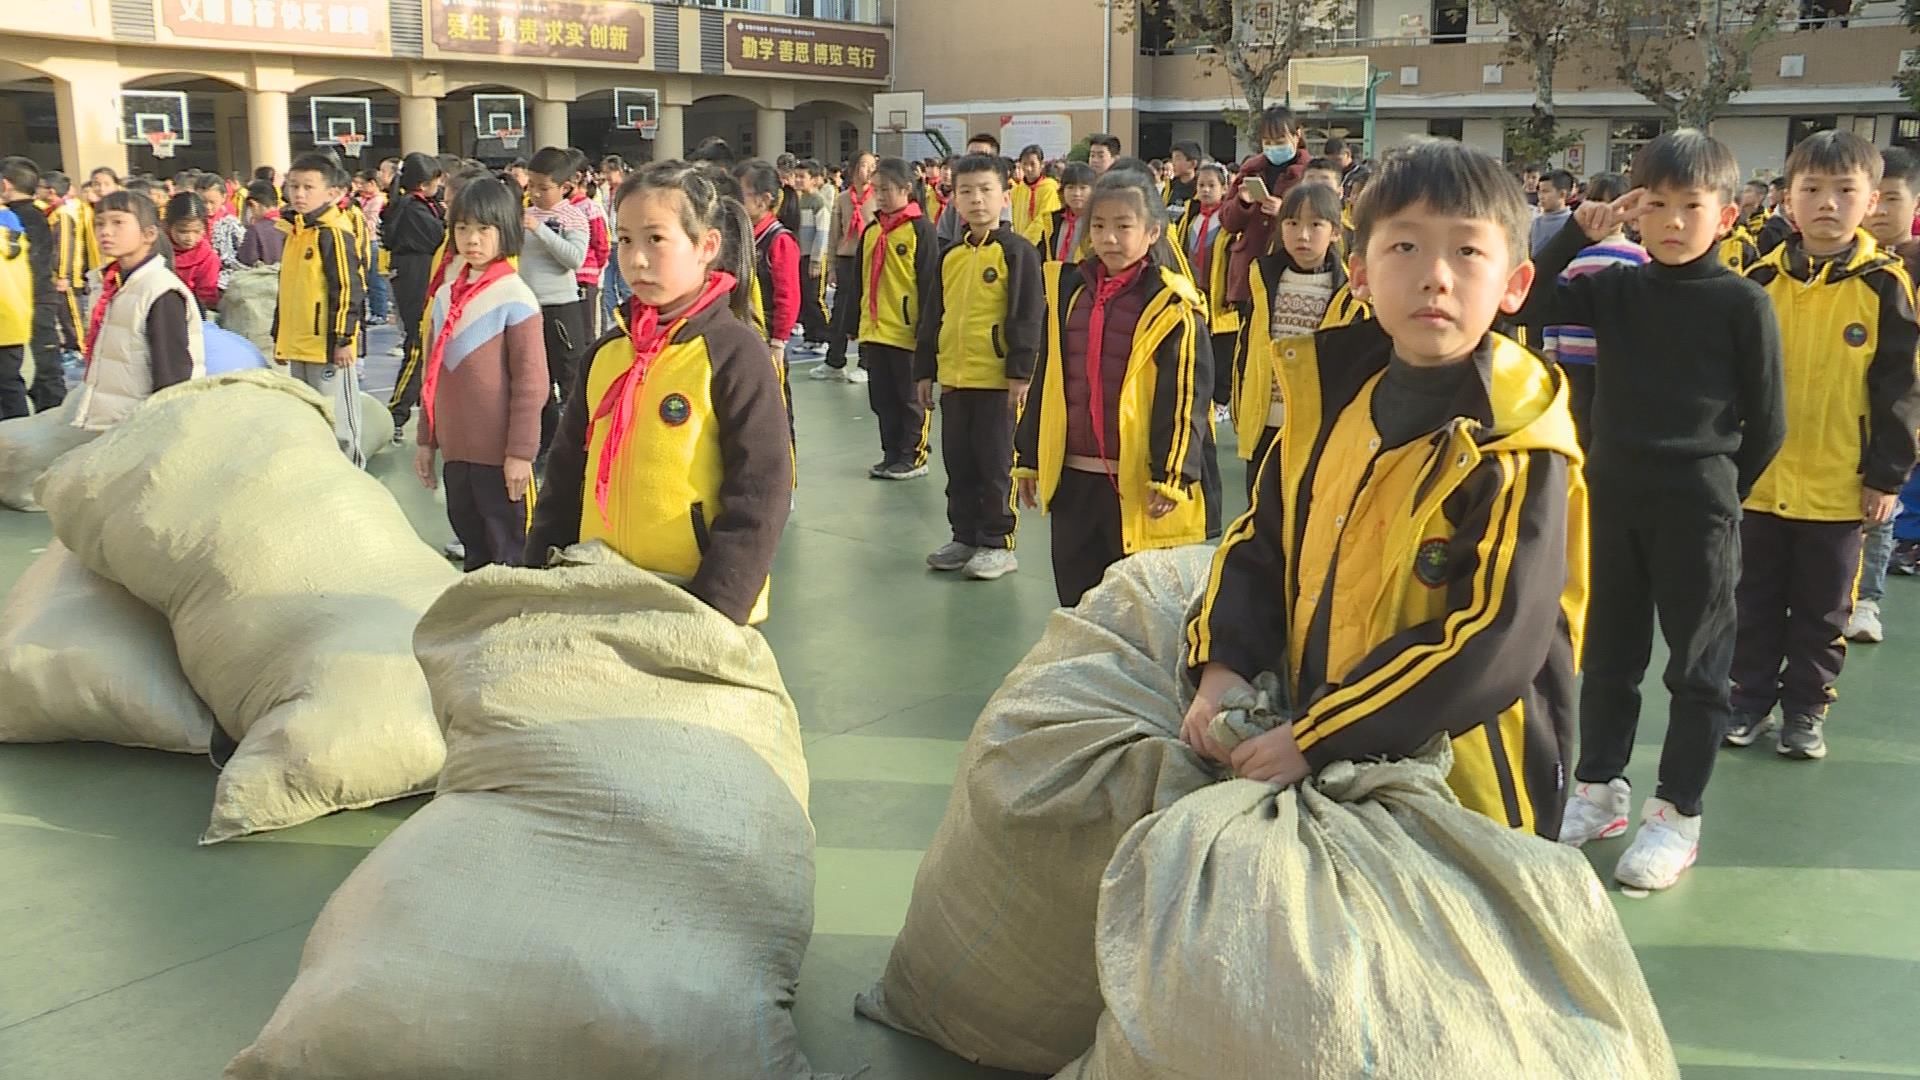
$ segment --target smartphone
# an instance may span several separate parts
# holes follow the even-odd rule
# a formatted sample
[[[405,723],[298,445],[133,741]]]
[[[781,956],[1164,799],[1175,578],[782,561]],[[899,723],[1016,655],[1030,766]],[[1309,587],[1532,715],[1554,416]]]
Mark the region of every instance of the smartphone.
[[[1248,194],[1252,202],[1257,204],[1271,197],[1270,193],[1262,178],[1255,176],[1244,178],[1241,184],[1242,191]]]

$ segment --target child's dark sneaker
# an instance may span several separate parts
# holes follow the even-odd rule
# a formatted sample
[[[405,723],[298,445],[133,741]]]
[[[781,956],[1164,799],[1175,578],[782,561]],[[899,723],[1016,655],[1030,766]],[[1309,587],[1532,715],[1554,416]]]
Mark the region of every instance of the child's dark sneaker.
[[[1780,755],[1796,760],[1817,760],[1826,757],[1827,748],[1824,738],[1824,717],[1810,714],[1795,714],[1787,717],[1779,737],[1777,751]]]
[[[1770,713],[1764,714],[1743,713],[1736,711],[1723,739],[1727,745],[1735,747],[1748,747],[1775,727],[1778,722]]]

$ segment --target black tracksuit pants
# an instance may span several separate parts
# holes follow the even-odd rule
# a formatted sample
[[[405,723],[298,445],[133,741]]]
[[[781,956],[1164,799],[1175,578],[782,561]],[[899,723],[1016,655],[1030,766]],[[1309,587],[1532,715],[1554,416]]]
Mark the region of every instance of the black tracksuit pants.
[[[1736,626],[1734,595],[1741,564],[1739,523],[1729,512],[1701,504],[1699,498],[1654,494],[1630,488],[1615,490],[1596,483],[1590,493],[1590,594],[1584,646],[1584,678],[1580,702],[1581,753],[1574,775],[1582,782],[1601,783],[1625,775],[1641,714],[1641,683],[1650,658],[1655,616],[1670,651],[1663,679],[1670,695],[1669,720],[1661,757],[1656,794],[1685,814],[1697,816],[1730,715],[1729,680]]]
[[[26,386],[22,376],[25,358],[25,345],[0,346],[0,420],[14,419],[30,415],[29,401]]]
[[[577,300],[571,303],[542,306],[544,341],[550,380],[555,388],[542,414],[540,452],[543,460],[552,438],[557,431],[561,412],[567,396],[571,394],[581,353],[592,343],[587,340],[586,313],[584,303]]]
[[[1744,713],[1763,713],[1778,705],[1783,714],[1824,715],[1834,696],[1833,686],[1843,668],[1846,646],[1843,630],[1851,612],[1862,541],[1860,521],[1820,522],[1791,520],[1764,513],[1748,512],[1741,524],[1744,563],[1737,594],[1738,638],[1732,669],[1734,707]]]
[[[1215,405],[1230,405],[1238,373],[1235,362],[1238,336],[1237,331],[1211,334],[1212,354],[1214,358],[1214,384],[1212,390],[1212,399]]]
[[[1111,477],[1064,467],[1047,512],[1051,522],[1052,563],[1058,599],[1062,607],[1073,607],[1100,582],[1108,568],[1125,558],[1119,496]]]
[[[852,286],[859,271],[857,256],[836,256],[834,264],[837,284],[828,340],[828,350],[825,362],[828,367],[838,369],[846,367],[848,342],[858,331],[859,318],[856,291]]]
[[[36,411],[44,412],[57,408],[65,399],[67,391],[58,330],[60,312],[65,300],[55,294],[44,300],[35,300],[30,334],[36,371],[28,394]]]
[[[443,462],[443,478],[449,522],[465,549],[464,570],[473,571],[488,565],[525,566],[525,545],[529,513],[528,499],[508,500],[502,466],[453,461]]]
[[[828,319],[824,308],[825,276],[823,267],[819,278],[814,276],[814,258],[803,255],[801,259],[801,300],[799,316],[805,343],[826,343],[829,339]]]
[[[943,392],[940,397],[944,465],[948,476],[947,494],[948,516],[954,541],[971,547],[1013,549],[1017,520],[1013,505],[1011,476],[1014,422],[1007,390],[956,389]]]
[[[869,389],[870,406],[878,419],[884,462],[888,464],[905,463],[918,467],[927,463],[928,451],[927,412],[920,403],[912,369],[913,355],[909,350],[873,343],[863,343],[862,362],[870,376]]]

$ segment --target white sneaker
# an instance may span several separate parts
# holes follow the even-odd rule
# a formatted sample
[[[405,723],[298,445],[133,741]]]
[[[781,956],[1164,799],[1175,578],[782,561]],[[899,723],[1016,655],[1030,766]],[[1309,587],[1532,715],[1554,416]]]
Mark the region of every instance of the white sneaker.
[[[1579,847],[1593,840],[1607,839],[1623,835],[1630,824],[1631,802],[1631,789],[1625,778],[1615,778],[1604,784],[1592,783],[1577,783],[1566,805],[1559,837],[1560,842],[1569,846]]]
[[[1216,404],[1213,408],[1213,421],[1217,424],[1223,424],[1230,423],[1232,418],[1231,410],[1229,406]]]
[[[845,369],[832,367],[823,362],[809,372],[809,379],[816,381],[846,381]]]
[[[964,571],[967,577],[976,580],[995,580],[1018,570],[1018,562],[1013,552],[1004,548],[982,548],[976,552],[966,565]]]
[[[1628,887],[1656,891],[1671,887],[1696,862],[1702,817],[1681,815],[1671,803],[1657,797],[1647,799],[1642,812],[1642,824],[1628,850],[1622,855],[1615,868],[1615,880]]]
[[[869,375],[867,371],[854,365],[850,362],[848,367],[844,371],[844,381],[850,384],[860,385],[869,383]]]
[[[1865,643],[1880,643],[1885,641],[1879,602],[1875,600],[1862,599],[1855,602],[1852,613],[1844,631],[1844,636],[1850,641]]]

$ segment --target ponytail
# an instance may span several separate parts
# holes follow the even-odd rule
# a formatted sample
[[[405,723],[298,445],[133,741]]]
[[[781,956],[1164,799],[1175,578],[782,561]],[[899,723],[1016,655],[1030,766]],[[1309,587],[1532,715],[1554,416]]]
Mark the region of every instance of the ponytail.
[[[742,322],[752,323],[755,251],[751,222],[741,197],[741,187],[724,169],[708,164],[691,164],[677,159],[652,163],[629,175],[618,191],[614,204],[617,208],[636,195],[657,191],[678,192],[682,198],[682,224],[688,236],[697,239],[709,230],[719,231],[722,240],[720,252],[709,269],[731,273],[736,282],[729,298],[729,307]]]

